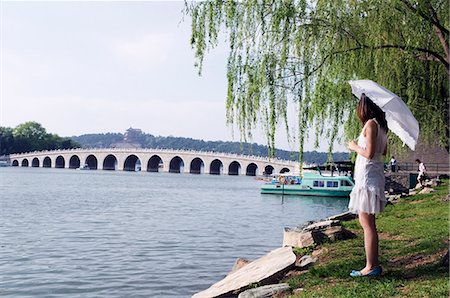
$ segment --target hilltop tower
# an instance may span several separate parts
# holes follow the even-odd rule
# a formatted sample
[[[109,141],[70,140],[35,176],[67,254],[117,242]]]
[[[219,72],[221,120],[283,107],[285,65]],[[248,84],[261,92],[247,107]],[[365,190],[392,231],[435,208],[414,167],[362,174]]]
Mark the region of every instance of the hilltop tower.
[[[113,149],[114,148],[142,148],[142,146],[139,140],[139,136],[143,134],[141,129],[135,129],[131,127],[127,129],[124,135],[123,141],[118,143],[112,144]]]

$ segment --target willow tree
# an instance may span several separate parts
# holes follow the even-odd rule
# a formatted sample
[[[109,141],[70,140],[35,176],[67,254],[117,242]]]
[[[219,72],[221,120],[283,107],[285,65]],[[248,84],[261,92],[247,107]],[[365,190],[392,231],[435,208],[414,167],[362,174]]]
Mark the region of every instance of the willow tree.
[[[449,12],[448,1],[378,0],[270,0],[234,1],[216,0],[212,1],[186,3],[186,13],[192,17],[192,31],[191,44],[195,51],[196,63],[200,73],[205,55],[225,37],[230,46],[227,64],[227,121],[238,127],[244,140],[251,138],[253,130],[259,121],[265,129],[270,150],[274,149],[276,127],[282,124],[289,130],[288,106],[292,105],[296,107],[301,162],[304,139],[308,128],[314,127],[316,145],[319,138],[327,137],[330,151],[340,135],[341,126],[347,137],[354,137],[361,127],[354,113],[357,101],[352,95],[347,81],[353,79],[372,79],[396,93],[406,102],[420,123],[422,138],[428,142],[437,140],[442,147],[448,143],[449,65]],[[393,142],[399,144],[399,140],[391,136]]]

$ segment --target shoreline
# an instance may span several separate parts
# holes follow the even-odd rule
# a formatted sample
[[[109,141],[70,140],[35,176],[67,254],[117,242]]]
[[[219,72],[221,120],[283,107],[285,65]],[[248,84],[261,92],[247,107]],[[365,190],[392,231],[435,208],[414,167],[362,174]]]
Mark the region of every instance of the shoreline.
[[[370,287],[361,290],[361,298],[364,292],[373,294],[378,292],[382,297],[386,290],[381,287],[384,283],[393,296],[399,295],[401,288],[416,289],[418,293],[408,293],[407,297],[423,297],[424,293],[427,295],[441,293],[446,289],[448,296],[448,230],[448,179],[438,187],[439,182],[433,182],[435,189],[427,187],[420,192],[411,191],[411,194],[402,194],[388,195],[388,205],[385,212],[377,216],[378,230],[380,241],[380,258],[385,271],[382,276],[376,279],[380,286],[370,292]],[[215,296],[206,291],[221,282],[233,280],[230,276],[238,277],[239,270],[252,269],[248,266],[255,262],[260,262],[265,256],[252,262],[248,261],[237,263],[226,278],[204,291],[198,293],[192,297],[271,297],[276,294],[276,297],[306,297],[315,295],[333,297],[344,297],[354,288],[360,288],[359,281],[349,277],[348,272],[363,265],[365,259],[362,237],[362,230],[348,211],[336,217],[331,216],[324,221],[310,222],[295,228],[286,228],[284,234],[283,247],[276,250],[291,247],[295,260],[291,264],[260,281],[250,282],[246,286]],[[404,218],[415,223],[401,229],[398,225],[404,225]],[[435,233],[424,231],[427,226],[434,226]],[[428,271],[436,271],[436,275],[419,274]],[[434,291],[429,289],[428,283],[436,284]],[[399,281],[394,284],[390,279],[400,276]],[[399,218],[398,210],[408,214]],[[446,268],[441,265],[447,258]],[[430,213],[436,213],[436,217],[430,217]],[[420,216],[417,208],[425,214]],[[407,243],[416,243],[419,248]],[[362,279],[363,284],[369,281]],[[416,281],[422,277],[422,281]],[[277,282],[273,283],[274,278]],[[351,286],[347,287],[348,282]]]

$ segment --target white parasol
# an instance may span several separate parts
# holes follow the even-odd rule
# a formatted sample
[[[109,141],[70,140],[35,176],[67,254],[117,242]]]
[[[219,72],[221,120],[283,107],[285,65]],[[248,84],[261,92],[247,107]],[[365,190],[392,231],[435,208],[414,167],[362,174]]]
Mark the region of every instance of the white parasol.
[[[406,145],[413,150],[415,150],[419,134],[419,125],[412,113],[400,97],[385,88],[370,80],[354,80],[349,82],[352,89],[352,93],[359,98],[360,98],[363,92],[377,105],[385,112],[388,128],[398,136]]]

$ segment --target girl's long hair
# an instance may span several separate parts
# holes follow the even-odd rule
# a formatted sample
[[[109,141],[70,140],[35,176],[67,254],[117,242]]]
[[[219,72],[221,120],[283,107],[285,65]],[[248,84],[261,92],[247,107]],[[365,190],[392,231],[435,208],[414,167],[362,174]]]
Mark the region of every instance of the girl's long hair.
[[[357,111],[358,116],[364,126],[368,120],[375,118],[382,129],[383,129],[386,134],[388,130],[387,122],[385,116],[385,112],[381,110],[381,108],[376,105],[372,100],[363,93],[361,96],[358,106]]]

